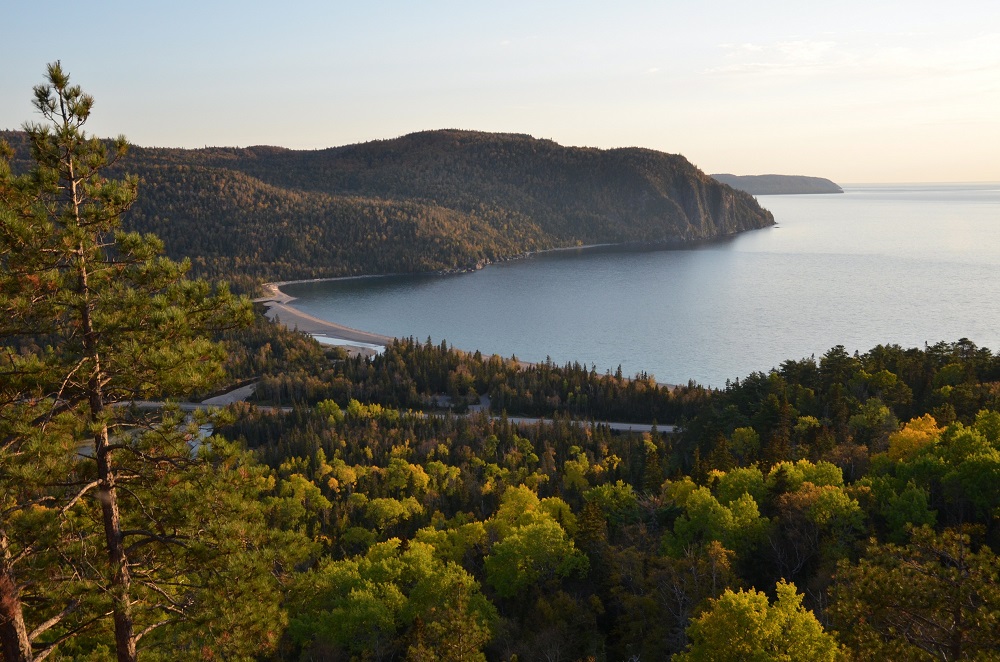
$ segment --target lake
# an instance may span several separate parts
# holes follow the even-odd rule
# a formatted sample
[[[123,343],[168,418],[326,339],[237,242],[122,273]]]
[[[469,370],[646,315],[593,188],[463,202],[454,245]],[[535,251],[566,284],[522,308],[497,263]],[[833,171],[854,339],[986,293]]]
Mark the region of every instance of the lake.
[[[289,284],[281,289],[298,298],[292,305],[319,318],[386,335],[448,340],[448,345],[532,361],[575,361],[630,375],[643,371],[668,384],[693,381],[712,386],[777,366],[785,359],[820,356],[836,344],[861,353],[881,343],[910,347],[965,338],[996,351],[1000,346],[1000,184],[844,186],[844,195],[757,196],[760,204],[773,212],[777,226],[679,250],[633,250],[602,248],[554,252],[491,266],[472,273],[441,276],[399,276]]]

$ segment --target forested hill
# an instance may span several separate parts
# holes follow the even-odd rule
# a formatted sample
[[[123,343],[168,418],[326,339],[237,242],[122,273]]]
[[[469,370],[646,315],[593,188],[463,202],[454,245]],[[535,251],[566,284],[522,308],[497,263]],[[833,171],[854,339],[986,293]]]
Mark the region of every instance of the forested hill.
[[[417,133],[398,138],[315,151],[297,151],[274,147],[183,149],[133,148],[123,168],[141,177],[140,199],[126,220],[131,227],[160,235],[171,257],[191,257],[199,274],[247,279],[294,279],[370,273],[409,272],[467,268],[541,249],[601,243],[673,243],[711,238],[773,224],[772,215],[746,194],[718,183],[680,156],[636,148],[608,150],[568,147],[522,135],[443,130]],[[20,134],[5,131],[1,136],[16,146],[24,142]]]
[[[843,193],[843,189],[839,185],[828,179],[817,177],[790,175],[748,175],[740,176],[729,174],[712,174],[713,178],[734,188],[755,195],[794,194],[816,194]]]

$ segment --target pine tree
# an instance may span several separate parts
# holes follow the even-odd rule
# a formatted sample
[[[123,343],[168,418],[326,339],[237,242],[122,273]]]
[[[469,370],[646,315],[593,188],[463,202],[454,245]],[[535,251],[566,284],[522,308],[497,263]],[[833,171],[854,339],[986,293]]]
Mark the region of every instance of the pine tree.
[[[47,508],[49,529],[81,529],[74,537],[85,548],[95,540],[86,529],[88,507],[96,517],[105,555],[103,576],[92,578],[112,613],[117,659],[135,661],[137,640],[173,620],[164,613],[184,612],[184,604],[173,601],[133,556],[147,558],[151,549],[192,546],[179,521],[168,527],[157,520],[157,508],[140,500],[174,471],[196,463],[181,418],[152,419],[127,403],[206,388],[222,376],[222,346],[209,338],[208,331],[246,323],[251,315],[248,302],[202,281],[186,280],[189,265],[162,258],[162,243],[155,237],[122,231],[121,218],[137,198],[136,178],[108,179],[107,172],[127,154],[127,142],[121,137],[107,144],[83,132],[94,103],[55,62],[47,67],[47,83],[34,88],[34,104],[45,122],[25,125],[35,166],[28,174],[13,176],[2,158],[0,254],[0,346],[4,347],[2,409],[4,479],[16,474],[17,467],[35,470],[20,501],[1,503],[0,533],[17,524],[16,517]],[[44,547],[27,541],[16,551],[1,534],[0,591],[5,588],[3,573]],[[143,608],[141,618],[133,611],[141,596],[151,592],[161,597]],[[67,471],[67,461],[73,465],[57,484],[41,476],[46,470]],[[13,585],[0,601],[11,599],[16,613],[18,582],[12,573]],[[20,659],[30,659],[31,651],[17,632]],[[70,597],[65,609],[79,613],[80,601]],[[77,628],[89,625],[84,617],[76,614]],[[135,571],[143,572],[139,586],[132,583]],[[14,617],[10,632],[23,628]],[[75,628],[61,627],[63,634],[72,634]]]
[[[68,539],[53,540],[54,518],[95,485],[69,485],[66,477],[72,473],[72,454],[76,450],[71,429],[56,400],[46,397],[39,385],[54,376],[34,341],[35,317],[43,306],[35,292],[49,287],[37,277],[45,258],[36,247],[42,245],[48,230],[32,212],[39,195],[28,182],[13,177],[8,161],[13,155],[7,146],[0,143],[0,311],[0,452],[0,649],[6,662],[26,662],[35,658],[31,642],[56,625],[79,605],[77,598],[63,594],[57,599],[44,599],[37,588],[31,593],[37,624],[29,630],[22,604],[23,578],[46,566],[56,577],[59,558],[52,548],[69,545]]]

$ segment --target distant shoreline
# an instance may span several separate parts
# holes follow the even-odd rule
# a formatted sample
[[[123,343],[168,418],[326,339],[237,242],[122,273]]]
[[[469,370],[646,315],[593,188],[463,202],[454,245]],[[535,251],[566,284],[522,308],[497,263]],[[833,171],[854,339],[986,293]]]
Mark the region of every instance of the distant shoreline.
[[[829,179],[811,176],[767,174],[761,175],[712,174],[710,177],[735,189],[740,190],[755,196],[759,195],[832,194],[844,194],[843,188]]]
[[[411,272],[398,272],[382,274],[368,274],[287,280],[264,283],[260,286],[265,292],[263,296],[253,300],[258,303],[275,302],[287,304],[297,299],[279,289],[286,285],[398,277],[434,276],[454,275],[474,272],[491,265],[521,260],[540,255],[573,251],[585,251],[597,249],[677,250],[720,241],[725,241],[741,234],[777,227],[777,223],[768,226],[735,232],[704,239],[638,242],[604,243],[557,247],[526,252],[493,261],[486,261],[471,267],[460,267],[435,271]]]

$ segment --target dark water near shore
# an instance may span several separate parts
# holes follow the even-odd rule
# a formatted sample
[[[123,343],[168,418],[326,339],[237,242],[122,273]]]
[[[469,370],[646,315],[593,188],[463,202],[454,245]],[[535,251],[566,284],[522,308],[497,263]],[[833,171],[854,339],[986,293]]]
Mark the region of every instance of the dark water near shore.
[[[715,387],[754,371],[766,371],[786,359],[822,354],[836,344],[863,352],[878,344],[895,343],[907,347],[965,338],[1000,352],[1000,184],[926,185],[846,186],[843,195],[759,196],[760,203],[773,212],[778,226],[683,250],[640,251],[601,249],[552,253],[492,266],[474,273],[448,276],[391,277],[288,285],[281,289],[299,299],[292,304],[310,314],[356,328],[394,336],[432,337],[458,347],[530,360],[579,361],[603,371],[621,366],[626,375],[644,371],[667,383],[685,383],[689,378]]]

